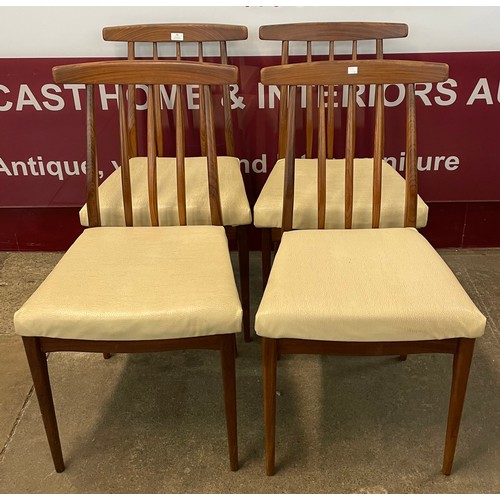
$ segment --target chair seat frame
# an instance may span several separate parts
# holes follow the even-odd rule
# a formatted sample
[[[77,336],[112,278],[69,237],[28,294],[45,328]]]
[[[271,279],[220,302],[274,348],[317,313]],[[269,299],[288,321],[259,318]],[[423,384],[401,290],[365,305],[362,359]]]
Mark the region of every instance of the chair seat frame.
[[[444,353],[453,354],[453,371],[442,471],[446,475],[450,475],[454,458],[470,369],[474,349],[475,339],[464,338],[426,341],[396,342],[345,342],[291,339],[275,339],[263,337],[262,341],[263,347],[264,400],[266,463],[266,475],[273,475],[275,471],[276,394],[277,380],[277,360],[281,355],[292,354],[309,354],[339,356],[383,356],[398,355],[402,352],[409,354],[434,353]]]
[[[232,471],[238,470],[237,422],[236,407],[235,360],[235,334],[223,334],[204,337],[160,340],[124,341],[99,341],[64,339],[44,337],[23,337],[23,341],[50,449],[56,472],[63,472],[65,468],[50,383],[46,353],[54,352],[119,353],[142,353],[171,351],[192,349],[215,350],[220,352],[228,442],[230,465]]]

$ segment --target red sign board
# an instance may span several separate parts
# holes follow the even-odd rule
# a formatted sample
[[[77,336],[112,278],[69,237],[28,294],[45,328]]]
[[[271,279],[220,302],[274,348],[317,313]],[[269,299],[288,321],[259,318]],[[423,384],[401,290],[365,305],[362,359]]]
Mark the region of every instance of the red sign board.
[[[0,207],[60,207],[81,206],[85,199],[85,90],[83,85],[58,85],[53,83],[51,72],[52,66],[92,60],[86,59],[0,59]],[[411,59],[449,63],[449,81],[435,85],[417,84],[417,112],[419,173],[419,192],[425,201],[500,201],[500,171],[497,141],[500,134],[500,52],[409,54],[387,56],[392,59]],[[251,203],[255,200],[276,158],[277,150],[277,121],[279,94],[278,88],[264,86],[258,82],[261,67],[280,63],[278,57],[256,57],[233,57],[230,62],[240,67],[240,84],[232,90],[236,147]],[[95,96],[100,109],[97,118],[98,133],[110,138],[104,144],[98,144],[99,166],[103,179],[120,165],[116,90],[111,86],[101,86]],[[394,168],[401,171],[405,160],[404,131],[400,128],[404,112],[404,87],[389,86],[386,90],[386,137],[385,156]],[[374,91],[369,88],[358,88],[359,105],[356,156],[363,157],[372,156],[372,145],[367,142],[373,123]],[[337,91],[337,124],[341,128],[345,109],[344,96],[340,87]],[[187,106],[196,107],[198,103],[197,89],[192,87]],[[172,94],[164,88],[163,103],[167,109],[172,101]],[[147,96],[138,89],[139,109]],[[342,140],[337,145],[336,156],[342,156]],[[399,125],[391,126],[392,120]]]

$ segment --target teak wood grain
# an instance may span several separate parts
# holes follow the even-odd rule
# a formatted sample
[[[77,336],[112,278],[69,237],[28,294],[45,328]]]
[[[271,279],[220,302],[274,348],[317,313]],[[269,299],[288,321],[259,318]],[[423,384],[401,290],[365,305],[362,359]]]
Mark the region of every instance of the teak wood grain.
[[[158,199],[157,174],[157,157],[156,138],[155,115],[156,108],[153,102],[153,106],[148,106],[147,113],[147,160],[148,182],[148,192],[149,208],[151,223],[152,226],[159,226]],[[153,86],[148,84],[148,93],[150,97],[153,93]],[[179,201],[179,193],[177,193],[177,198]]]
[[[338,41],[369,40],[398,38],[402,38],[408,36],[408,25],[401,23],[383,23],[361,22],[308,22],[304,23],[296,23],[269,25],[259,27],[259,38],[263,40],[313,41]]]
[[[296,87],[294,86],[290,89],[287,125],[287,137],[285,163],[284,186],[284,200],[282,225],[283,231],[287,231],[293,229],[293,214],[294,200],[295,178],[295,118],[296,96]]]
[[[182,93],[182,88],[177,85],[175,98],[176,104],[176,121],[175,125],[176,133],[176,164],[177,184],[178,202],[179,224],[182,225],[187,225],[186,192],[185,169],[185,143],[184,120]]]
[[[382,164],[384,148],[384,93],[382,85],[376,85],[375,112],[374,150],[373,159],[373,182],[372,195],[373,199],[372,204],[372,228],[378,228],[380,224],[381,202],[382,178]]]
[[[109,41],[138,42],[164,42],[175,41],[177,38],[172,34],[182,33],[184,42],[217,42],[223,40],[228,41],[245,40],[248,36],[248,30],[246,26],[238,25],[216,24],[188,23],[160,23],[156,24],[129,25],[104,27],[102,32],[104,40]]]
[[[318,133],[318,172],[317,176],[318,180],[317,188],[318,192],[318,229],[325,229],[326,209],[326,138],[325,115],[325,103],[324,88],[320,87],[320,94],[319,122]]]
[[[328,108],[327,117],[327,155],[328,159],[333,159],[334,143],[334,131],[335,127],[334,108],[334,93],[335,89],[333,85],[328,85],[328,97],[327,104]],[[329,52],[328,61],[335,61],[334,46],[334,42],[330,40],[329,47]]]
[[[130,155],[129,151],[130,147],[127,126],[125,94],[123,86],[119,86],[119,102],[120,124],[121,163],[122,195],[123,195],[124,211],[126,226],[133,226],[133,219],[132,198],[129,159]]]
[[[406,155],[405,182],[406,186],[405,193],[405,206],[404,223],[405,227],[415,227],[417,215],[417,177],[416,126],[415,93],[414,84],[411,83],[406,86],[407,100],[406,139]]]
[[[356,90],[354,85],[349,85],[348,90],[348,106],[347,113],[346,136],[345,163],[345,228],[348,229],[352,228],[353,201],[354,186],[353,185],[355,148],[356,134],[356,111],[355,94]]]
[[[285,156],[287,135],[286,118],[286,111],[288,104],[288,87],[285,85],[281,85],[280,88],[279,120],[279,158],[284,158]],[[283,65],[288,64],[288,53],[289,41],[282,41],[282,47],[281,64]]]
[[[128,85],[128,94],[129,102],[127,120],[128,118],[128,130],[130,149],[130,157],[137,157],[137,141],[136,118],[136,89],[134,85]],[[128,42],[127,47],[127,60],[134,60],[134,42]]]
[[[206,85],[220,85],[234,83],[238,81],[238,67],[212,63],[155,61],[101,61],[92,63],[82,63],[53,67],[53,78],[56,83],[109,84],[114,84],[183,85],[196,83]]]
[[[311,85],[306,86],[306,158],[312,158],[313,151],[313,89]],[[312,42],[307,40],[307,62],[312,62]]]
[[[266,67],[261,70],[261,83],[268,85],[272,84],[279,85],[286,81],[288,85],[350,85],[435,83],[445,81],[448,76],[448,65],[444,63],[425,62],[417,66],[414,61],[400,60],[350,60],[348,61],[317,61],[310,63],[299,63],[276,66]]]
[[[94,86],[86,84],[86,127],[87,145],[86,180],[88,209],[89,227],[100,226],[100,215],[99,204],[98,181],[97,150],[96,142],[95,127],[94,93]]]
[[[207,140],[207,154],[208,176],[209,198],[210,205],[211,219],[213,225],[222,225],[222,212],[220,198],[217,161],[214,115],[213,110],[213,105],[209,87],[205,85],[201,90],[204,95],[204,100],[206,120]]]

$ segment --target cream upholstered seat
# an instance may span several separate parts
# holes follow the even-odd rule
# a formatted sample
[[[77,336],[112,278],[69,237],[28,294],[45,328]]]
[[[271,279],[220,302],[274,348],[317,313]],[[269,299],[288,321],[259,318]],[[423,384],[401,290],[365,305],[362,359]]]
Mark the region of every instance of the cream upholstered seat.
[[[232,226],[251,224],[252,219],[251,211],[246,195],[238,158],[223,156],[218,158],[219,185],[223,225]],[[210,224],[210,212],[206,157],[189,157],[185,159],[187,225]],[[157,158],[158,204],[159,224],[163,226],[179,225],[179,218],[176,187],[176,158]],[[101,222],[102,226],[125,226],[120,167],[110,175],[99,187]],[[130,158],[130,170],[132,201],[133,223],[138,226],[151,226],[148,202],[147,158],[143,157]],[[88,226],[87,205],[80,210],[81,225]]]
[[[355,230],[293,231],[284,234],[256,318],[255,327],[258,335],[273,338],[290,338],[352,342],[433,340],[459,337],[476,338],[484,333],[486,319],[476,307],[446,264],[425,238],[412,228],[374,229]]]
[[[484,333],[486,321],[440,256],[416,229],[426,218],[426,208],[418,198],[415,83],[435,83],[447,80],[448,67],[444,64],[409,61],[357,60],[353,61],[323,61],[267,67],[260,72],[263,84],[289,86],[285,159],[280,171],[283,187],[279,189],[279,180],[272,180],[277,203],[281,193],[282,237],[255,321],[256,333],[262,337],[266,466],[268,476],[274,473],[275,457],[277,360],[279,356],[289,354],[356,355],[366,356],[399,354],[402,361],[408,354],[429,353],[453,353],[453,374],[442,472],[448,476],[451,472],[475,340]],[[384,162],[384,94],[386,85],[404,85],[406,97],[405,181]],[[315,86],[318,93],[318,137],[317,160],[296,160],[295,133],[298,85]],[[327,144],[333,140],[333,127],[327,127],[325,86],[330,97],[334,85],[344,89],[348,96],[345,142],[345,161],[327,160]],[[359,85],[375,85],[374,126],[358,131],[356,125],[357,106],[356,91]],[[354,158],[356,135],[369,135],[373,129],[373,160],[358,160]],[[343,218],[332,215],[332,205],[343,214]],[[304,225],[315,229],[293,230]],[[308,170],[311,174],[312,181],[306,181]],[[400,227],[380,228],[386,224]],[[311,206],[304,200],[308,194]],[[392,217],[387,213],[393,207]],[[341,226],[346,229],[328,229]]]
[[[312,229],[318,227],[317,170],[317,159],[297,159],[295,163],[295,188],[293,222],[294,229]],[[282,206],[284,182],[284,159],[280,159],[273,168],[254,206],[254,225],[260,228],[280,228],[282,224]],[[405,180],[385,160],[382,164],[382,185],[380,227],[404,227],[405,191]],[[354,194],[352,224],[352,228],[372,228],[373,176],[373,159],[354,159]],[[326,161],[326,189],[327,191],[325,228],[336,229],[345,227],[345,160],[334,159]],[[419,196],[418,198],[416,227],[424,227],[427,222],[428,207]]]
[[[145,61],[102,61],[55,67],[53,73],[55,82],[61,84],[83,84],[86,88],[87,153],[86,158],[87,207],[89,228],[75,241],[51,273],[14,316],[15,331],[22,337],[55,469],[59,473],[65,468],[50,385],[46,353],[64,351],[103,353],[105,360],[113,353],[138,353],[193,349],[214,350],[220,352],[230,469],[238,470],[238,462],[235,363],[236,333],[241,331],[243,312],[235,282],[222,215],[219,177],[226,179],[228,173],[238,169],[238,160],[230,159],[219,169],[216,147],[213,86],[234,84],[239,77],[236,66],[187,62]],[[143,139],[147,147],[147,160],[129,159],[133,134],[127,133],[130,122],[125,96],[131,87],[146,84],[149,96],[154,97],[160,85],[176,85],[175,175],[169,162],[159,159],[158,149],[157,118],[160,112],[159,102],[153,98],[147,100],[147,125]],[[107,183],[117,192],[114,198],[105,188],[102,207],[99,198],[98,173],[98,148],[95,102],[96,87],[105,84],[115,85],[118,93],[118,119],[120,135],[121,171]],[[192,162],[185,159],[186,144],[182,114],[187,85],[199,85],[204,104],[200,112],[199,123],[203,124],[206,158]],[[187,225],[192,198],[186,196],[186,187],[192,187],[193,177],[206,187],[196,185],[198,197],[205,197],[207,218],[195,221],[204,225]],[[159,225],[165,198],[158,199],[158,189],[172,193],[168,203],[176,202],[179,225]],[[109,208],[115,203],[123,212],[127,227],[103,227],[101,207]],[[134,200],[141,200],[145,216],[134,226]]]
[[[16,331],[19,335],[94,340],[145,340],[192,337],[240,332],[242,312],[234,279],[224,228],[215,226],[175,227],[89,228],[79,237],[39,288],[17,312],[14,319]]]

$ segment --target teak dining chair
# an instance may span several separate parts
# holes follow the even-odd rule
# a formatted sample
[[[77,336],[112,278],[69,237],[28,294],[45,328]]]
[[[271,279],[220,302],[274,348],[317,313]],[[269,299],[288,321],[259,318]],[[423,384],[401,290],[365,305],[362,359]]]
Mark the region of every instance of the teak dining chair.
[[[407,37],[408,25],[399,23],[347,22],[307,22],[302,23],[261,26],[259,32],[260,39],[282,41],[281,64],[308,62],[315,60],[332,60],[340,58],[356,60],[360,58],[383,59],[384,53],[383,40]],[[272,169],[255,204],[254,211],[254,225],[261,229],[262,241],[263,277],[264,287],[271,269],[272,249],[278,246],[281,236],[281,203],[284,181],[284,161],[286,146],[286,117],[288,85],[280,85],[278,161]],[[317,217],[314,209],[316,205],[315,180],[311,174],[316,168],[317,157],[313,154],[315,110],[317,106],[317,99],[312,86],[308,85],[301,89],[303,106],[302,116],[304,122],[297,145],[300,152],[297,156],[296,167],[296,195],[294,227],[298,229],[314,228],[317,224]],[[382,167],[385,190],[391,195],[382,197],[380,227],[403,227],[404,192],[402,178],[384,160]],[[361,184],[354,202],[353,227],[371,227],[371,202],[369,166],[370,162],[362,158],[356,158],[356,183]],[[334,129],[340,125],[341,118],[334,108],[342,106],[342,101],[334,96],[339,87],[332,85],[327,88],[326,104],[327,108],[326,125],[328,132],[326,149],[327,169],[332,171],[332,175],[341,175],[343,171],[343,162],[334,159]],[[326,212],[326,228],[344,228],[341,197],[328,197]],[[427,205],[418,197],[418,212],[417,227],[425,227],[427,220]],[[391,196],[396,190],[399,196]],[[303,152],[305,158],[299,158]]]
[[[127,60],[196,60],[201,63],[207,60],[224,64],[228,63],[227,42],[247,39],[248,31],[245,26],[220,24],[151,24],[104,27],[103,40],[127,43]],[[216,119],[220,135],[218,143],[218,161],[222,218],[228,239],[236,241],[239,260],[241,298],[243,309],[243,329],[245,341],[250,341],[249,292],[249,261],[248,232],[252,217],[238,158],[236,156],[230,85],[224,83],[221,87],[223,106],[220,120]],[[137,139],[139,123],[137,106],[144,99],[141,90],[129,85],[128,116],[129,153],[132,195],[132,212],[126,213],[121,202],[120,183],[120,167],[99,186],[100,196],[101,225],[105,226],[150,225],[147,201],[147,188],[143,173],[147,160],[140,152],[140,144]],[[179,213],[175,203],[175,183],[169,183],[171,190],[159,191],[159,225],[210,224],[204,174],[204,158],[207,146],[205,125],[203,121],[198,123],[194,112],[186,114],[186,137],[199,134],[198,148],[186,162],[186,213]],[[163,167],[173,165],[176,159],[168,156],[170,143],[164,133],[170,117],[165,96],[158,86],[154,86],[153,93],[156,108],[155,119],[157,155],[160,159],[158,175],[160,184],[164,175],[168,175]],[[189,99],[191,107],[203,106],[204,95],[192,87]],[[80,212],[81,225],[88,226],[87,209],[85,205]],[[191,150],[195,151],[193,145],[189,144]]]
[[[87,203],[90,225],[70,248],[47,278],[14,316],[16,333],[22,336],[56,471],[64,471],[64,465],[51,392],[46,353],[60,351],[131,353],[192,349],[220,350],[231,470],[238,469],[235,385],[235,333],[241,330],[242,311],[232,269],[226,235],[222,225],[215,139],[212,86],[236,82],[238,71],[235,66],[169,62],[128,62],[112,61],[54,67],[53,74],[56,83],[86,84],[87,148]],[[97,160],[96,121],[94,117],[94,88],[102,83],[119,85],[119,126],[122,166],[121,177],[123,204],[129,217],[132,211],[131,187],[133,160],[129,160],[125,91],[127,85],[146,84],[150,96],[154,85],[176,84],[176,158],[168,177],[160,177],[159,170],[166,167],[156,156],[155,114],[157,109],[150,101],[147,113],[147,160],[142,175],[146,176],[147,198],[152,227],[101,227],[100,192],[97,186]],[[187,84],[199,84],[205,99],[200,116],[206,127],[207,152],[203,165],[209,200],[210,223],[202,226],[159,226],[159,200],[166,181],[177,182],[176,203],[180,212],[186,212],[187,161],[183,136],[183,110],[181,94]]]
[[[453,353],[453,375],[442,473],[451,474],[453,460],[475,339],[484,333],[486,319],[478,310],[439,255],[415,228],[417,217],[417,197],[415,84],[439,82],[447,79],[448,67],[444,64],[403,61],[327,61],[268,67],[261,71],[261,83],[291,86],[289,98],[282,227],[284,232],[256,318],[256,331],[263,339],[264,406],[267,475],[273,475],[275,467],[276,386],[277,356],[281,354],[368,355],[388,355],[404,353]],[[293,231],[295,194],[294,187],[296,161],[295,148],[295,106],[298,85],[319,85],[319,106],[317,192],[317,229]],[[404,228],[380,228],[384,131],[384,88],[386,84],[405,84],[407,106],[406,125],[406,168],[404,218]],[[372,229],[353,229],[356,179],[354,119],[356,85],[376,85],[374,148],[371,169],[373,182]],[[326,201],[333,194],[326,188],[332,180],[327,169],[327,148],[324,85],[348,85],[348,99],[344,178],[334,180],[341,183],[345,229],[326,230]]]

